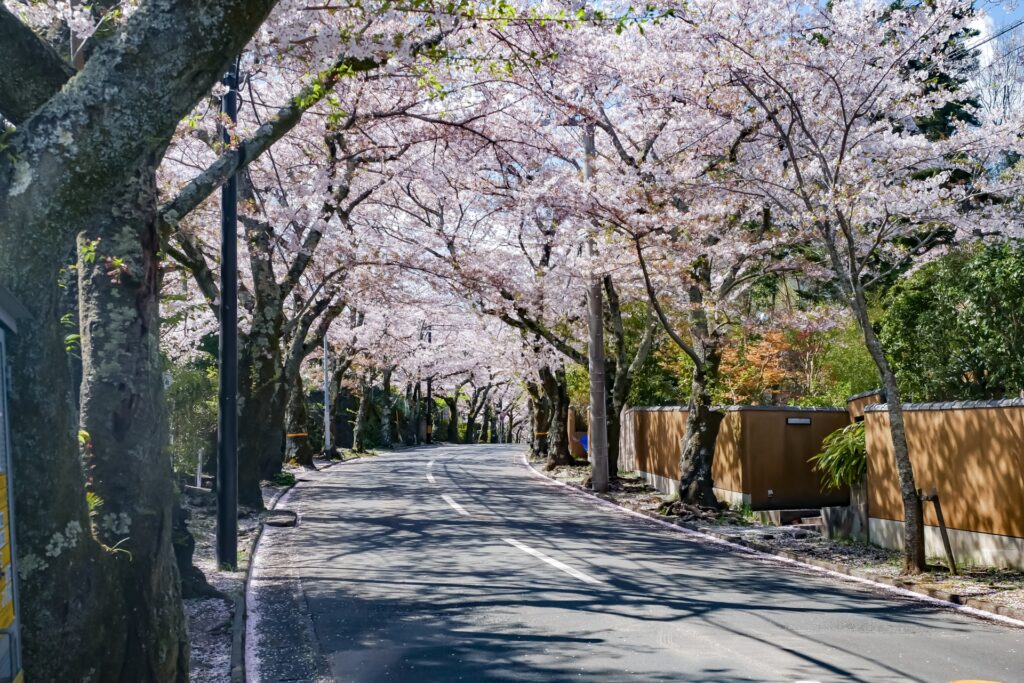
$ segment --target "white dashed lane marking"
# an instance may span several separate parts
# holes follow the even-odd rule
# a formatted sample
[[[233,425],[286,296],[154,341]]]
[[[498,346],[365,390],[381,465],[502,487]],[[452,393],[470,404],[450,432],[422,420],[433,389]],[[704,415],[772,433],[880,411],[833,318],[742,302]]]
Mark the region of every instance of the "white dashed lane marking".
[[[447,503],[460,514],[468,517],[470,513],[461,505],[455,501],[447,494],[442,494],[441,496],[445,501]]]
[[[593,577],[543,553],[514,539],[508,538],[503,538],[505,542],[533,556],[582,581],[592,584],[601,584],[601,581]]]

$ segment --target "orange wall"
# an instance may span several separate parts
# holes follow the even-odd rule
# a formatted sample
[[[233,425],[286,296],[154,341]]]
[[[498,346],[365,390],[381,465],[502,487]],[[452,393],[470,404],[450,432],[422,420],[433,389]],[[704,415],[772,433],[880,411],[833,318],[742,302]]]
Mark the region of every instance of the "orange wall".
[[[937,487],[947,527],[957,529],[1024,538],[1024,405],[1015,400],[1015,405],[996,406],[993,402],[981,406],[952,409],[922,409],[911,406],[904,412],[908,444],[917,487],[927,493]],[[893,453],[887,413],[873,410],[865,414],[868,455],[868,508],[870,517],[903,521],[903,511]],[[932,505],[925,503],[926,525],[937,525]]]

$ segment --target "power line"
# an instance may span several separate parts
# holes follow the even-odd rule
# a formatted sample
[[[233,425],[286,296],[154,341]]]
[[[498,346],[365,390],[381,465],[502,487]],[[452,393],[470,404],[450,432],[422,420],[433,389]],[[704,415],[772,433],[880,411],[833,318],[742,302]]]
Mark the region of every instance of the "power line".
[[[1024,19],[1022,19],[1004,28],[998,32],[973,45],[964,47],[949,54],[948,57],[952,59],[957,59],[1006,34],[1023,25],[1024,25]]]

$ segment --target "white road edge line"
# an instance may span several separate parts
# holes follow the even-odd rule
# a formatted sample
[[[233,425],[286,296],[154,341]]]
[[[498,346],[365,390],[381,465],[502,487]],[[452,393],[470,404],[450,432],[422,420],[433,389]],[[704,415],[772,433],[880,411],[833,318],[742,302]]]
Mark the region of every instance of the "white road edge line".
[[[427,472],[426,477],[428,481],[432,484],[436,484],[436,481],[433,475],[432,470],[435,460],[430,460],[427,466]]]
[[[465,516],[469,516],[470,514],[464,507],[455,501],[447,494],[442,494],[441,496],[443,500],[460,514]]]
[[[695,537],[707,542],[731,548],[738,551],[773,561],[796,566],[846,582],[863,584],[916,601],[927,603],[970,615],[980,619],[1020,628],[1024,626],[1024,621],[994,613],[942,600],[918,593],[865,578],[845,574],[788,558],[762,552],[703,533],[675,525],[665,521],[651,518],[570,486],[563,482],[551,478],[536,470],[529,461],[526,454],[521,454],[520,461],[526,468],[529,473],[550,485],[565,488],[568,493],[580,496],[595,503],[609,507],[623,514],[629,515],[666,528],[681,535]]]
[[[545,554],[514,539],[508,538],[503,538],[503,541],[541,560],[582,581],[592,584],[601,584],[601,581],[569,566],[564,563]]]

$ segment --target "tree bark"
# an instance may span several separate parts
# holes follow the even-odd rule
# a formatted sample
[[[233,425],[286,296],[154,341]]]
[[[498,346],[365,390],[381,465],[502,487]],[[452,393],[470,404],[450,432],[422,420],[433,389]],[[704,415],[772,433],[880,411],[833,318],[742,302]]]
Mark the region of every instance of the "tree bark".
[[[403,443],[407,446],[414,446],[417,442],[417,433],[419,417],[418,412],[419,408],[418,403],[418,397],[412,383],[407,383],[406,390],[406,401],[408,408],[408,412],[402,425],[402,437]]]
[[[707,257],[702,256],[694,260],[688,294],[690,309],[688,316],[692,345],[683,347],[694,362],[686,430],[681,444],[679,497],[682,502],[717,508],[717,500],[713,490],[712,469],[717,438],[723,414],[712,409],[712,388],[718,379],[721,360],[721,343],[719,334],[712,331],[705,306],[704,293],[712,288],[711,264]]]
[[[369,413],[369,409],[372,398],[370,378],[365,376],[360,383],[360,400],[356,415],[353,437],[353,451],[357,453],[364,453],[367,451],[366,447],[367,425]]]
[[[72,249],[62,250],[61,239],[16,240],[12,224],[5,222],[0,234],[0,270],[6,287],[24,304],[28,314],[19,321],[19,333],[7,336],[10,376],[9,419],[13,469],[19,490],[13,502],[16,511],[24,663],[28,680],[51,681],[82,680],[90,670],[96,672],[89,681],[100,680],[99,673],[109,673],[126,654],[121,633],[109,617],[119,617],[126,611],[112,569],[115,560],[92,539],[78,442],[79,420],[64,340],[67,331],[61,327],[61,296],[56,275],[72,257]]]
[[[588,446],[592,467],[591,481],[594,492],[607,492],[610,475],[608,447],[609,438],[608,429],[608,399],[606,381],[607,365],[605,357],[602,280],[596,277],[592,277],[587,296],[588,306],[589,345],[588,350],[590,390],[589,394],[590,420],[590,433]],[[559,423],[557,413],[553,428]]]
[[[193,564],[195,545],[195,540],[188,527],[190,513],[181,503],[181,497],[178,496],[173,509],[172,532],[172,542],[176,563],[181,579],[181,596],[185,599],[207,597],[224,597],[222,593],[209,584],[203,572]]]
[[[867,303],[863,291],[859,286],[855,286],[855,294],[852,300],[854,311],[870,354],[878,369],[885,392],[892,439],[904,511],[904,551],[902,572],[906,574],[924,573],[928,569],[925,547],[923,507],[920,493],[917,489],[907,441],[902,403],[895,375],[889,363],[883,346],[870,323]]]
[[[305,389],[301,376],[296,375],[293,381],[293,387],[290,393],[287,430],[288,434],[287,438],[286,459],[307,468],[314,467],[315,450],[310,442],[309,436],[309,417]]]
[[[718,432],[725,414],[713,409],[710,388],[710,379],[716,376],[720,360],[716,351],[708,351],[703,367],[694,369],[691,382],[691,392],[684,436],[681,444],[679,497],[682,502],[708,507],[718,507],[717,499],[713,490],[712,469]]]
[[[458,421],[458,400],[462,385],[459,385],[452,394],[444,397],[449,410],[450,416],[447,427],[447,440],[449,443],[456,444],[460,442],[459,438]]]
[[[551,417],[550,406],[542,386],[534,382],[527,381],[527,390],[530,396],[528,403],[529,418],[531,427],[528,442],[530,456],[536,458],[547,458],[548,452],[548,435]]]
[[[569,449],[568,418],[569,403],[567,386],[564,369],[560,367],[553,371],[548,367],[542,367],[540,373],[544,397],[543,401],[548,408],[545,423],[538,426],[538,432],[546,432],[546,469],[552,469],[558,466],[572,464],[573,459]]]
[[[159,239],[156,228],[156,159],[151,157],[125,185],[125,194],[114,215],[102,218],[79,234],[79,308],[83,369],[81,400],[81,429],[89,438],[82,460],[87,474],[87,490],[99,496],[103,503],[92,514],[92,533],[113,558],[121,598],[130,607],[112,623],[125,634],[126,657],[120,676],[137,681],[187,680],[188,648],[172,534],[174,500],[171,463],[165,452],[167,437],[163,398],[163,380],[159,346]]]
[[[39,39],[31,29],[20,21],[4,6],[0,4],[0,45],[5,46],[0,61],[0,115],[16,124],[28,118],[51,98],[75,73],[74,69],[47,43]]]
[[[490,429],[493,412],[492,403],[488,402],[484,404],[483,415],[478,443],[490,443]]]
[[[621,413],[625,407],[636,373],[650,355],[658,322],[651,314],[648,307],[648,321],[643,334],[631,359],[628,354],[627,342],[620,299],[611,275],[604,277],[604,286],[607,309],[606,317],[613,356],[606,361],[606,377],[610,378],[607,388],[606,399],[608,413],[606,418],[607,428],[607,443],[609,477],[613,479],[618,476],[619,443],[621,428]]]
[[[383,370],[382,377],[382,398],[380,434],[381,440],[381,447],[389,449],[393,447],[393,440],[392,436],[394,419],[394,400],[391,380],[393,371],[393,367],[388,367]]]

